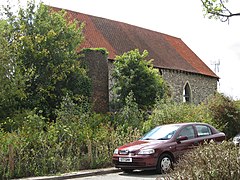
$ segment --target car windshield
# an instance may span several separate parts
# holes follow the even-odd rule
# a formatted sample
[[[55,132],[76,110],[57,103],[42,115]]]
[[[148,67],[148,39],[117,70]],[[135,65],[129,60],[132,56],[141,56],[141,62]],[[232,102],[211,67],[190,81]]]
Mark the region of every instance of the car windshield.
[[[141,139],[142,140],[167,140],[171,139],[174,134],[176,131],[180,126],[181,125],[162,125],[164,126],[159,126],[153,129],[149,132],[144,135]]]

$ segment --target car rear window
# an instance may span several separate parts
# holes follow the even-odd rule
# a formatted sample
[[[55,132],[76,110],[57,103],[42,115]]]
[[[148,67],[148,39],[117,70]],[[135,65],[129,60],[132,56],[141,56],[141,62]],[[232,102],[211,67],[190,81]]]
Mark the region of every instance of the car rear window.
[[[210,127],[209,127],[205,125],[196,125],[196,127],[198,135],[198,136],[202,137],[200,136],[207,136],[212,134]]]

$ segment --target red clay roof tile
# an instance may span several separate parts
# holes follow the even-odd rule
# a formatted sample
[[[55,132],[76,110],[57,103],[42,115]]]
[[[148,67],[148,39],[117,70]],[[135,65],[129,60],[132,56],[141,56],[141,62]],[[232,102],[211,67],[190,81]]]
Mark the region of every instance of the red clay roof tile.
[[[155,67],[178,70],[194,73],[200,74],[217,78],[219,77],[196,55],[181,39],[161,33],[132,25],[120,22],[107,19],[84,14],[67,10],[66,10],[70,19],[76,19],[80,21],[85,23],[85,27],[84,32],[85,40],[83,44],[82,43],[82,48],[99,48],[103,47],[107,49],[109,53],[109,59],[114,59],[116,55],[120,55],[128,51],[135,49],[139,49],[140,51],[147,50],[149,53],[149,58],[154,59],[153,63]],[[58,8],[54,8],[55,10],[59,10]]]

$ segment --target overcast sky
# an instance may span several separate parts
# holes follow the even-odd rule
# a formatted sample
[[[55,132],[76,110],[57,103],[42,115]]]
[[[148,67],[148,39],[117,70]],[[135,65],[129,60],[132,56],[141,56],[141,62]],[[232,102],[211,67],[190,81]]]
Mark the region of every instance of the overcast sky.
[[[42,0],[46,4],[79,12],[115,20],[142,27],[163,33],[181,38],[214,72],[220,77],[219,86],[219,91],[235,99],[240,99],[240,38],[239,34],[240,30],[240,17],[234,17],[231,19],[229,24],[214,20],[210,20],[203,17],[201,2],[200,0],[123,0],[119,1],[115,0]],[[229,6],[232,11],[240,12],[240,0],[230,0]],[[219,70],[213,65],[220,61]],[[0,0],[1,3],[6,1],[4,0]],[[15,0],[11,0],[13,3]]]

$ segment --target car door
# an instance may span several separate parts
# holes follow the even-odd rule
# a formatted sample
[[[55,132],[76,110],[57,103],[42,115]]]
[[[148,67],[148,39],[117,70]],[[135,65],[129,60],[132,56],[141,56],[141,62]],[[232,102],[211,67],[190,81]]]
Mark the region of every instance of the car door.
[[[200,124],[199,125],[195,125],[195,126],[197,133],[197,142],[198,140],[199,144],[203,144],[205,142],[209,142],[210,140],[214,140],[212,134],[211,128],[209,126]]]
[[[194,129],[195,128],[191,125],[187,125],[189,126],[186,126],[181,130],[177,136],[176,141],[176,153],[175,151],[176,158],[178,158],[184,154],[187,151],[192,149],[198,145],[198,142],[196,140],[196,135]]]

